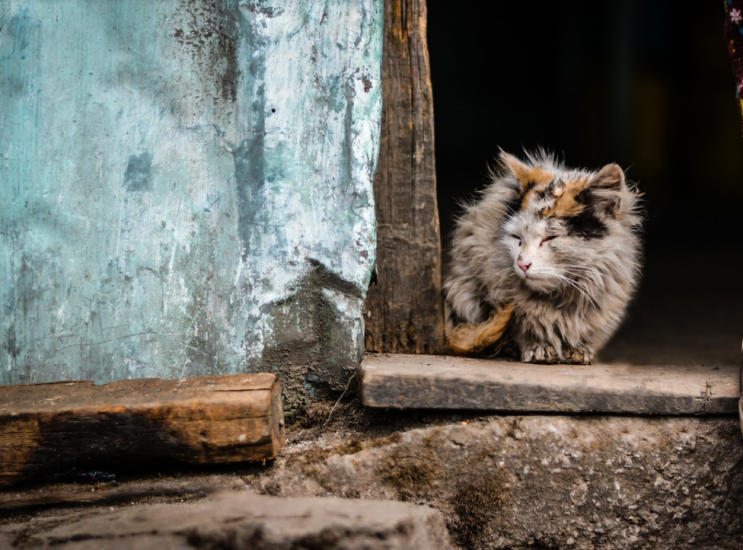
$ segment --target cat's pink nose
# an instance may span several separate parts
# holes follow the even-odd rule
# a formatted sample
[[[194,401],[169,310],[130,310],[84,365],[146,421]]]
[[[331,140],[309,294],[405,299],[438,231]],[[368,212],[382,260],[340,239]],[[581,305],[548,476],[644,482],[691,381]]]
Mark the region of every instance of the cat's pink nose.
[[[526,273],[531,265],[532,265],[531,262],[527,263],[526,263],[522,261],[518,261],[517,264],[520,269],[525,273]]]

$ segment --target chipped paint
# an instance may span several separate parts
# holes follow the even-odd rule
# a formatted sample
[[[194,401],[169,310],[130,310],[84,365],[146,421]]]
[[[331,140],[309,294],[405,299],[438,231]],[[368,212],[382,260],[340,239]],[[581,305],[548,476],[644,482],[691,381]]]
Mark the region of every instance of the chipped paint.
[[[271,369],[289,364],[297,380],[312,371],[314,381],[339,389],[361,352],[361,310],[375,255],[375,229],[372,183],[378,150],[381,107],[382,0],[334,0],[293,2],[245,0],[163,0],[143,10],[137,1],[91,2],[84,0],[7,0],[0,5],[0,299],[1,384],[88,378],[100,382],[133,377],[181,377]]]

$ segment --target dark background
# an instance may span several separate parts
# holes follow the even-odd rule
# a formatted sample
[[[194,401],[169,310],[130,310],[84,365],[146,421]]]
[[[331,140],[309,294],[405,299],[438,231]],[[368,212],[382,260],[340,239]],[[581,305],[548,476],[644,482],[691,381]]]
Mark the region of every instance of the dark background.
[[[646,267],[640,291],[630,311],[628,322],[602,355],[602,359],[641,362],[738,362],[743,323],[743,142],[732,74],[723,32],[724,10],[721,2],[705,2],[692,6],[666,0],[643,2],[638,0],[459,3],[428,0],[428,33],[434,100],[438,194],[443,243],[446,250],[459,202],[486,183],[485,170],[500,148],[518,155],[525,149],[542,146],[562,156],[568,165],[596,169],[609,162],[618,162],[645,194],[645,243]]]

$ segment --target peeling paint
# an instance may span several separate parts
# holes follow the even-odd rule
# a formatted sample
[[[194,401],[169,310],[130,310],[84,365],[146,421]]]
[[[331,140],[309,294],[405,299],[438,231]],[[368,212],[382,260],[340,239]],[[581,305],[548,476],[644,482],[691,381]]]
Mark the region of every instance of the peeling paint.
[[[231,0],[164,0],[143,11],[138,1],[92,2],[85,0],[7,0],[0,4],[0,303],[0,384],[22,383],[84,378],[101,382],[130,377],[176,377],[278,369],[289,390],[289,402],[299,403],[307,391],[344,388],[348,369],[361,355],[361,312],[375,257],[375,227],[372,180],[378,151],[381,107],[382,0],[298,2]]]
[[[128,157],[126,170],[124,176],[124,184],[129,191],[138,191],[151,190],[150,174],[151,174],[152,157],[149,153],[145,152],[138,155],[132,155]]]

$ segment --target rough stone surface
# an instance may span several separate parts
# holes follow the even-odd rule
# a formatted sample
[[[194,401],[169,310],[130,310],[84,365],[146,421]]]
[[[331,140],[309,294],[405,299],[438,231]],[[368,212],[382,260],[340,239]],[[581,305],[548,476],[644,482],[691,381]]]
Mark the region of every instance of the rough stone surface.
[[[114,550],[206,549],[297,550],[451,550],[442,515],[433,508],[405,503],[369,501],[349,501],[337,498],[283,498],[257,495],[251,492],[242,491],[221,494],[206,500],[179,504],[153,504],[112,511],[104,511],[86,518],[49,528],[42,528],[14,548],[53,548],[63,550],[97,550],[103,548]]]
[[[287,408],[321,388],[343,389],[361,357],[363,333],[361,314],[375,256],[373,177],[378,151],[381,112],[382,0],[275,1],[271,0],[165,0],[143,11],[140,1],[92,2],[85,0],[9,0],[0,2],[0,300],[0,385],[78,379],[104,381],[139,377],[175,378],[266,370],[278,370],[287,395]]]
[[[7,490],[1,500],[4,518],[0,516],[0,547],[19,548],[52,529],[124,509],[141,509],[145,502],[177,502],[213,494],[214,488],[250,488],[270,496],[344,497],[349,508],[359,500],[388,500],[430,505],[442,512],[453,541],[463,549],[536,550],[577,549],[592,550],[737,550],[743,546],[743,444],[736,416],[694,418],[566,416],[485,416],[473,412],[391,411],[362,409],[355,401],[348,403],[312,403],[301,422],[287,427],[287,443],[277,461],[247,466],[232,465],[222,473],[194,468],[163,471],[153,480],[152,472],[136,479],[122,475],[120,487],[45,485]]]
[[[459,415],[460,421],[370,438],[359,432],[339,439],[334,433],[303,433],[304,439],[288,445],[273,470],[251,481],[267,493],[285,495],[330,494],[355,498],[402,500],[433,505],[445,513],[452,536],[464,549],[607,549],[631,550],[737,549],[743,546],[743,444],[735,417],[705,419],[681,418],[575,417],[555,416],[470,418]]]

